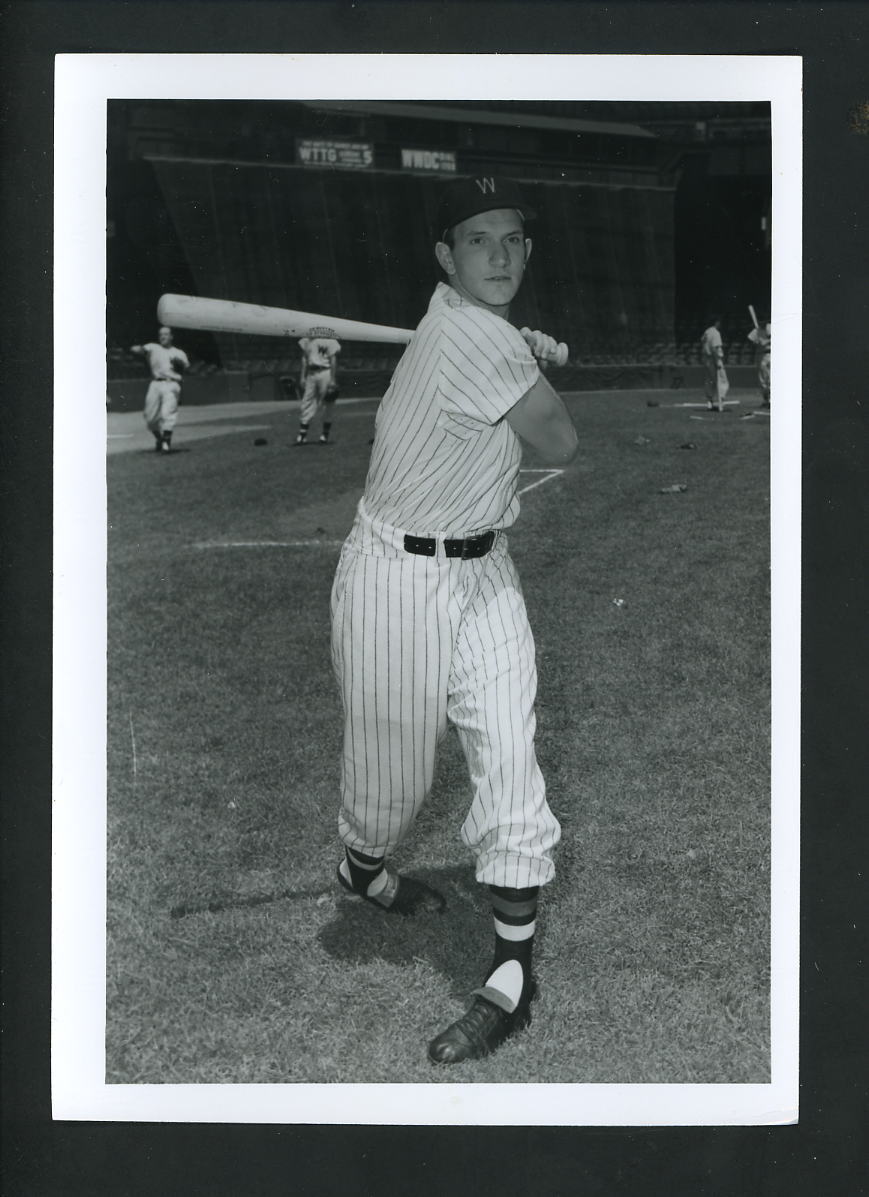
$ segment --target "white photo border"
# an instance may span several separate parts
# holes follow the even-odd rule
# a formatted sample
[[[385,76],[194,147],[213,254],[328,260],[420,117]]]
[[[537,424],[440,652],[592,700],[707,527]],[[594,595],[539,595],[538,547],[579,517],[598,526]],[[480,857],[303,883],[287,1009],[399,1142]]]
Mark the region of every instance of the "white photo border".
[[[54,538],[54,606],[52,968],[52,1108],[54,1120],[411,1125],[663,1126],[788,1124],[798,1119],[801,437],[802,59],[798,56],[684,55],[70,54],[55,59]],[[92,332],[105,324],[106,101],[144,99],[550,100],[769,101],[772,115],[772,279],[773,365],[777,393],[788,398],[787,414],[771,420],[772,662],[772,837],[771,1080],[769,1084],[503,1084],[366,1085],[364,1103],[357,1085],[138,1085],[105,1083],[106,771],[106,524],[105,445],[101,427],[81,418],[106,372],[105,343]]]

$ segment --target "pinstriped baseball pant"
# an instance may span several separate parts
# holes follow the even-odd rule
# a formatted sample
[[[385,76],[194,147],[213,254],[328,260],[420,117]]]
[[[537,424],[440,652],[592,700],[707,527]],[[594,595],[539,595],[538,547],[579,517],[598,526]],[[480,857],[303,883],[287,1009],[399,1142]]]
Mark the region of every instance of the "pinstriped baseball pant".
[[[328,387],[332,381],[331,371],[327,368],[322,369],[313,369],[308,372],[305,379],[303,394],[300,406],[299,418],[301,423],[310,424],[324,405],[327,413],[333,410],[334,404],[329,402],[327,398]]]
[[[181,388],[179,383],[173,380],[155,380],[149,384],[146,394],[143,416],[149,431],[155,434],[172,431],[176,425],[178,406]]]
[[[551,854],[561,830],[546,801],[544,783],[534,751],[536,676],[534,643],[519,582],[502,533],[488,555],[474,559],[446,558],[440,545],[435,558],[406,553],[401,530],[374,523],[360,512],[341,554],[332,593],[332,654],[345,714],[339,833],[345,845],[372,856],[390,855],[403,840],[429,793],[433,780],[437,747],[451,721],[457,731],[468,765],[474,795],[460,834],[475,856],[477,881],[514,888],[545,884],[555,875]]]

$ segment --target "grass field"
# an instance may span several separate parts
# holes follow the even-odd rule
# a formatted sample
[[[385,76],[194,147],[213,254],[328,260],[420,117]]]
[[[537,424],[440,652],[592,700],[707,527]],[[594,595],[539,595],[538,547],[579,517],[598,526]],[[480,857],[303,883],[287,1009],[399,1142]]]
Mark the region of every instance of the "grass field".
[[[108,873],[107,1081],[112,1082],[768,1082],[769,1071],[769,420],[739,416],[756,408],[753,393],[722,416],[674,404],[700,400],[696,392],[633,392],[567,395],[580,436],[580,454],[562,474],[525,473],[522,513],[510,537],[539,651],[538,750],[552,806],[563,826],[556,881],[543,892],[536,961],[541,987],[532,1027],[489,1059],[437,1072],[425,1060],[426,1041],[461,1012],[491,953],[491,917],[458,834],[469,795],[463,759],[452,735],[447,737],[430,801],[396,863],[444,890],[447,912],[410,923],[341,901],[334,884],[341,717],[329,656],[329,590],[338,553],[364,482],[375,403],[339,404],[333,446],[292,449],[296,405],[202,412],[184,407],[172,455],[155,455],[138,416],[109,415]]]

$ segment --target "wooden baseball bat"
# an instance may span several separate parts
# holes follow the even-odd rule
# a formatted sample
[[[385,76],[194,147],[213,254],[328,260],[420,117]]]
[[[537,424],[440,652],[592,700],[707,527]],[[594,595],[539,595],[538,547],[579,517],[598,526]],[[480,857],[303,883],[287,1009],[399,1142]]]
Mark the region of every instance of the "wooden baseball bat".
[[[749,304],[748,309],[752,319],[755,330],[759,327],[758,322],[753,305]]]
[[[157,318],[161,324],[175,328],[191,328],[208,331],[294,338],[313,335],[334,337],[338,339],[403,344],[410,340],[414,330],[380,325],[296,310],[263,306],[235,301],[168,293],[161,296],[157,306]],[[554,358],[548,359],[558,366],[566,365],[569,350],[566,344],[559,342]],[[536,352],[536,337],[526,328],[521,333]]]
[[[327,336],[339,339],[402,344],[410,340],[414,330],[380,325],[296,310],[278,308],[227,300],[165,293],[158,301],[157,317],[160,324],[175,328],[188,328],[218,332],[287,337]]]

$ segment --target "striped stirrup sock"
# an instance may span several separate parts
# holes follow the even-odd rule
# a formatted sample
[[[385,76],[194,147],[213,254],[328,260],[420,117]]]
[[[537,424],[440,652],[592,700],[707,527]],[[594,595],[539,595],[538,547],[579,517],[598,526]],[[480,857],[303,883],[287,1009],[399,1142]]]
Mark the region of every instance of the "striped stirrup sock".
[[[491,968],[482,988],[474,992],[512,1014],[520,1003],[528,1000],[533,988],[531,968],[539,886],[520,889],[490,886],[495,932],[495,949]]]
[[[345,859],[339,867],[345,878],[355,891],[369,898],[375,898],[387,885],[389,878],[382,858],[371,857],[345,847]]]

